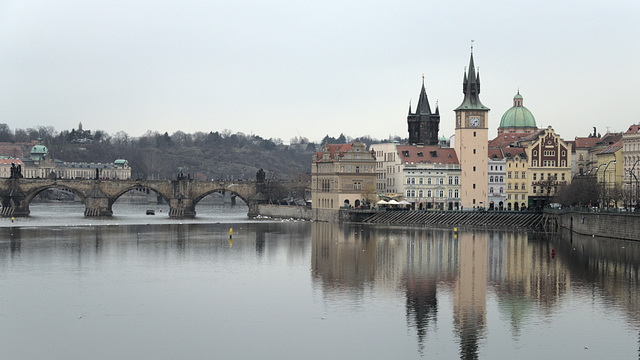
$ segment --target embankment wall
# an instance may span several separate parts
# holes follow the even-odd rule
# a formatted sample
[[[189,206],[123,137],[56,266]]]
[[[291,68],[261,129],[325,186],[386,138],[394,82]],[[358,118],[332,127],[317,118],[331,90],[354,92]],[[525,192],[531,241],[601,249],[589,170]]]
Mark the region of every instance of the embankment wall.
[[[603,237],[640,241],[640,215],[632,214],[604,213],[582,212],[575,211],[559,212],[552,212],[546,212],[550,217],[555,218],[559,227],[567,229],[579,234],[591,236],[593,235]]]
[[[267,204],[258,205],[259,214],[262,216],[266,216],[274,218],[296,219],[301,220],[312,220],[313,216],[312,209],[304,206],[271,205]]]

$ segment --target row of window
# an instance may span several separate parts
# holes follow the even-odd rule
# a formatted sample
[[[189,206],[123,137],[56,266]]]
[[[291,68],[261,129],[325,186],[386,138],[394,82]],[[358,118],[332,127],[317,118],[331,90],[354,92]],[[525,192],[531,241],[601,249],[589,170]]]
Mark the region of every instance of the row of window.
[[[422,177],[414,178],[416,177],[407,177],[406,182],[406,184],[416,184],[416,182],[421,185],[424,184],[424,178]],[[434,178],[434,180],[433,181],[431,177],[427,177],[427,185],[436,184],[444,185],[444,177],[438,178]],[[448,184],[451,185],[458,185],[459,183],[459,176],[449,176],[448,179]]]
[[[416,193],[416,190],[406,190],[406,197],[411,198],[415,198],[417,193],[417,198],[424,198],[425,191],[419,189]],[[432,190],[426,190],[426,197],[429,198],[433,197],[438,198],[444,198],[444,190],[436,190],[432,192]],[[455,190],[449,189],[448,194],[450,198],[459,198],[459,190],[457,189]]]

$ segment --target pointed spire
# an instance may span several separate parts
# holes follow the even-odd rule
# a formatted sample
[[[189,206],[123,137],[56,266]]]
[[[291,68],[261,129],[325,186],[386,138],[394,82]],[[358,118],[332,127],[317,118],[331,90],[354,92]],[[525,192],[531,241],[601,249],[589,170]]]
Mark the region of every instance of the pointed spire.
[[[476,75],[473,53],[473,44],[472,46],[468,68],[468,72],[465,72],[463,84],[463,92],[465,97],[462,103],[456,110],[469,109],[476,109],[489,110],[481,102],[479,98],[480,88],[480,84],[479,71]]]
[[[419,100],[417,105],[416,112],[418,114],[431,114],[431,111],[424,83],[424,75],[423,75],[421,91],[420,93]]]
[[[409,102],[409,109],[408,114],[411,115],[412,115],[411,106],[411,99]]]
[[[437,99],[436,104],[435,115],[439,115],[439,102]]]

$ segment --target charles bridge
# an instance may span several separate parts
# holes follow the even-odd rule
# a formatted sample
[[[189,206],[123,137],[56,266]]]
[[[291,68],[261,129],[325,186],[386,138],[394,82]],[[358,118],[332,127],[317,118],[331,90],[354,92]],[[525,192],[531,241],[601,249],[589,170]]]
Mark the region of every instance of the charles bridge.
[[[88,217],[111,216],[113,212],[111,207],[118,198],[129,191],[137,189],[148,189],[154,191],[166,201],[170,207],[169,216],[173,218],[192,218],[196,216],[195,205],[206,196],[215,192],[228,192],[242,199],[248,206],[248,216],[253,217],[259,214],[258,205],[265,202],[266,196],[258,190],[265,184],[254,181],[199,181],[191,179],[180,178],[176,180],[115,180],[93,179],[42,179],[10,178],[0,180],[0,195],[2,206],[0,215],[6,217],[29,216],[29,204],[38,193],[48,189],[60,189],[71,192],[79,197],[85,205],[84,215]]]

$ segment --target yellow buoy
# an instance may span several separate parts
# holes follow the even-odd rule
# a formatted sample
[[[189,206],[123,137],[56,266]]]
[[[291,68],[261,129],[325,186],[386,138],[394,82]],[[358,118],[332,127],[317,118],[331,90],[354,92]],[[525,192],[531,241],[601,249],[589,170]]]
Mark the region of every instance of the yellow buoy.
[[[233,232],[233,230],[231,227],[229,231],[229,236],[232,236]]]

